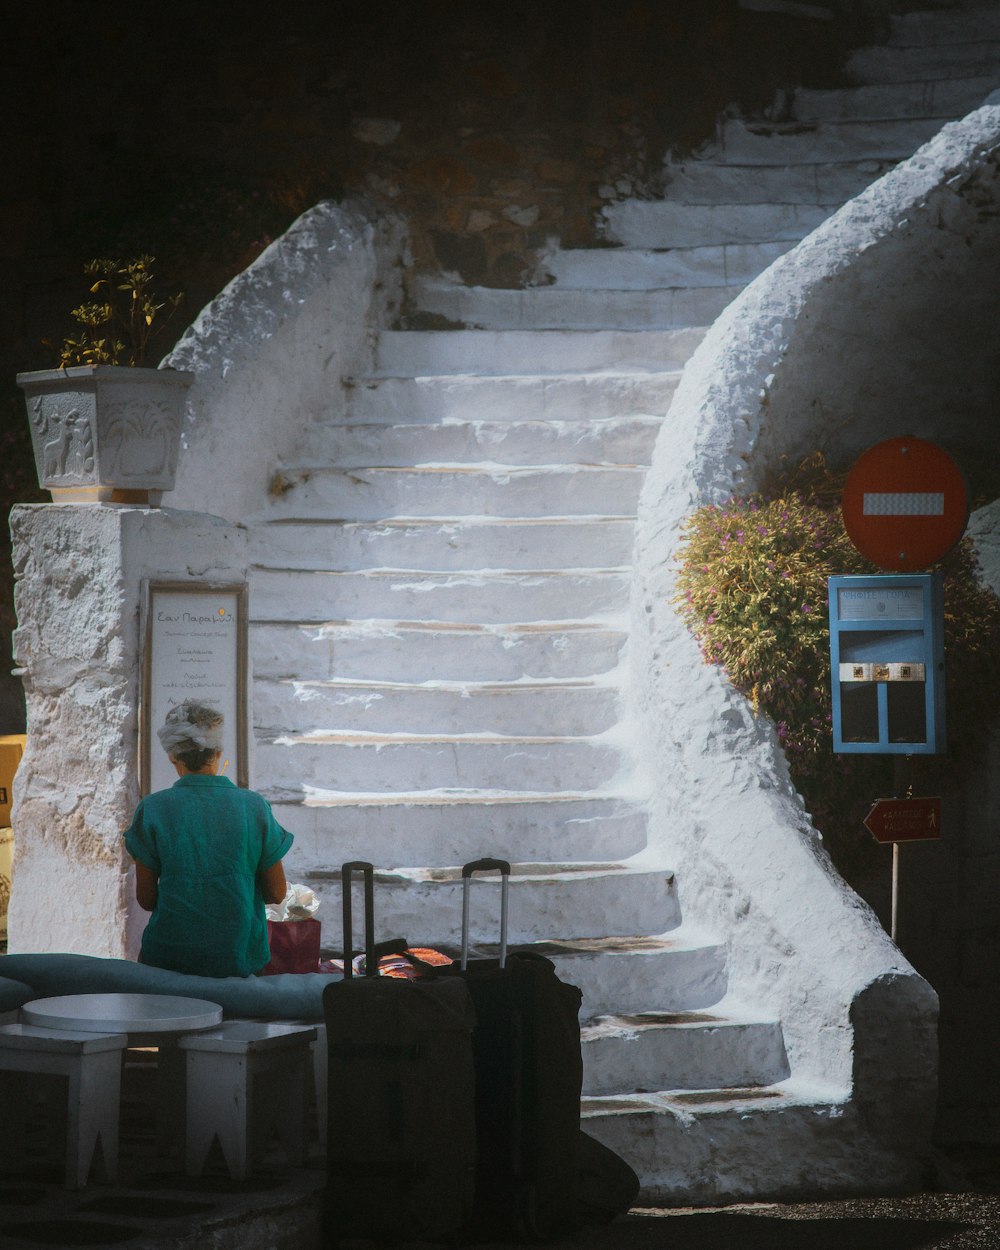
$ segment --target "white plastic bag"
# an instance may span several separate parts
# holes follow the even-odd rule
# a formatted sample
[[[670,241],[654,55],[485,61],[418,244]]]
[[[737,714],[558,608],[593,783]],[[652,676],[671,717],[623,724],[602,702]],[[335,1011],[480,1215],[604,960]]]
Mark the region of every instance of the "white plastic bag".
[[[266,918],[271,921],[298,921],[312,918],[319,907],[320,901],[311,889],[301,884],[289,884],[284,900],[279,904],[267,904],[265,908]]]

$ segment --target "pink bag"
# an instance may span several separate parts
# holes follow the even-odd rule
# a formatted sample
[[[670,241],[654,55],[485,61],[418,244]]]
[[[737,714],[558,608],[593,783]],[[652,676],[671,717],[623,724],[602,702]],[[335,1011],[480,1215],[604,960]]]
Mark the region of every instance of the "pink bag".
[[[265,966],[260,975],[272,975],[282,973],[310,973],[319,971],[321,922],[313,918],[291,921],[267,921],[268,937],[271,955],[270,962]]]

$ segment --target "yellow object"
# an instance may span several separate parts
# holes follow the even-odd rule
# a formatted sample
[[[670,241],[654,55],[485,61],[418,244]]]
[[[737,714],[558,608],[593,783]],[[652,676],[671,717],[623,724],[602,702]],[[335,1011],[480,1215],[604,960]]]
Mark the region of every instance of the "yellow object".
[[[15,773],[22,757],[26,744],[26,734],[12,734],[8,735],[0,735],[0,828],[11,826],[12,787]]]

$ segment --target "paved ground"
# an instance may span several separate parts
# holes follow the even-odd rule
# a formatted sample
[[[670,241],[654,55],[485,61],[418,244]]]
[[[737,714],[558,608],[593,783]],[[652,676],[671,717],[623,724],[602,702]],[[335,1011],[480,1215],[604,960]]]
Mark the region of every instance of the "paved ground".
[[[32,1250],[84,1246],[122,1250],[320,1250],[324,1171],[321,1157],[305,1168],[288,1168],[277,1154],[267,1158],[267,1167],[247,1183],[230,1182],[218,1157],[202,1179],[184,1178],[178,1158],[161,1158],[156,1153],[148,1100],[139,1095],[123,1105],[121,1175],[114,1186],[96,1181],[80,1192],[65,1191],[53,1145],[60,1140],[60,1126],[44,1107],[18,1156],[0,1162],[0,1250]],[[977,1148],[939,1153],[933,1190],[907,1197],[854,1199],[794,1204],[748,1204],[708,1210],[638,1208],[608,1226],[559,1243],[584,1250],[924,1250],[1000,1250],[1000,1152]],[[0,1149],[6,1145],[0,1099]],[[508,1250],[498,1244],[480,1250]]]
[[[232,1183],[217,1169],[201,1180],[185,1180],[175,1163],[155,1162],[132,1142],[120,1185],[93,1184],[77,1195],[63,1190],[53,1166],[21,1160],[0,1175],[0,1245],[6,1250],[85,1246],[148,1250],[313,1250],[321,1246],[320,1215],[323,1174],[319,1162],[304,1170],[274,1167],[247,1184]],[[855,1199],[801,1204],[748,1204],[708,1210],[638,1208],[611,1225],[559,1243],[585,1250],[925,1250],[998,1250],[1000,1246],[1000,1158],[977,1152],[972,1167],[967,1158],[946,1165],[952,1181],[962,1192],[928,1192],[906,1197]],[[480,1250],[508,1250],[498,1244]]]
[[[39,1199],[29,1185],[17,1200],[13,1185],[0,1186],[0,1244],[7,1250],[35,1250],[39,1247],[115,1247],[124,1250],[256,1250],[314,1250],[322,1245],[316,1195],[299,1177],[284,1181],[264,1178],[274,1188],[237,1191],[236,1187],[197,1187],[182,1182],[151,1193],[148,1186],[96,1188],[72,1203],[54,1200],[50,1189]],[[925,1194],[903,1199],[854,1200],[816,1204],[739,1206],[707,1211],[637,1209],[608,1227],[559,1243],[585,1250],[922,1250],[994,1250],[1000,1246],[1000,1196],[970,1194]],[[480,1250],[509,1250],[497,1244]]]

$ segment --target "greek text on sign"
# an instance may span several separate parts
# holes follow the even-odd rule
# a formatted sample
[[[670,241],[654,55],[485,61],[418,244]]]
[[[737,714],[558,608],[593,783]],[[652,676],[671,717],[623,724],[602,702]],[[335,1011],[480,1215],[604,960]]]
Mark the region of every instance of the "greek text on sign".
[[[924,593],[918,585],[898,588],[880,588],[876,590],[842,589],[838,592],[838,612],[841,620],[876,620],[885,618],[892,619],[922,620],[924,616]]]
[[[937,797],[912,797],[896,799],[877,799],[863,822],[878,842],[883,843],[938,839],[941,834],[941,799]]]

